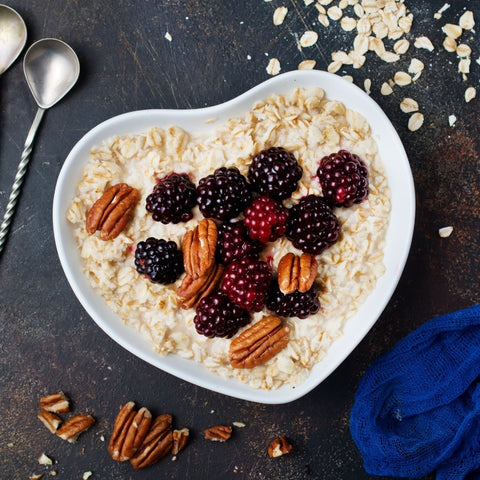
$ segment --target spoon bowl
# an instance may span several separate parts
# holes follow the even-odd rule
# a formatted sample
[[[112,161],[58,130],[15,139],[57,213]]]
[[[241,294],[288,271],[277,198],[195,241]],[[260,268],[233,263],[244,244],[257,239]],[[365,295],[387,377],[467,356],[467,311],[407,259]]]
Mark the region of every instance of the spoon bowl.
[[[5,5],[0,5],[0,75],[5,72],[16,59],[25,46],[27,35],[27,31],[25,23],[21,16],[13,9]]]
[[[24,58],[24,71],[27,83],[33,96],[39,107],[46,109],[51,107],[64,97],[77,81],[79,74],[79,61],[73,49],[63,41],[57,39],[47,38],[38,41],[31,45],[27,51]]]

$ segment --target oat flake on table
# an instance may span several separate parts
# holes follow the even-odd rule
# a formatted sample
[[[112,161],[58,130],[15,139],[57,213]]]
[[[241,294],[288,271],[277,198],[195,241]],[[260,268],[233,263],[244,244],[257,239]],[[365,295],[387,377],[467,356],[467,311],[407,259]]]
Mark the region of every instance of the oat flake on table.
[[[220,376],[236,378],[254,388],[275,389],[284,384],[295,385],[305,380],[314,364],[322,360],[334,340],[340,338],[345,321],[352,317],[375,287],[378,278],[384,274],[383,253],[390,209],[390,193],[383,166],[368,124],[362,116],[338,102],[326,100],[323,90],[316,88],[296,89],[286,96],[274,95],[256,105],[241,118],[233,118],[201,135],[192,135],[178,127],[154,128],[144,134],[114,137],[93,148],[67,213],[67,219],[73,226],[84,268],[84,272],[94,289],[103,296],[107,305],[128,325],[140,332],[151,341],[154,349],[161,355],[173,353],[200,363]],[[186,223],[164,225],[154,221],[145,209],[145,200],[157,179],[173,171],[189,173],[195,182],[222,166],[237,166],[243,174],[247,173],[251,156],[270,146],[281,146],[294,153],[304,170],[299,186],[287,206],[309,193],[321,194],[319,183],[314,179],[319,159],[342,148],[357,154],[366,162],[370,175],[370,195],[366,201],[347,209],[334,209],[342,228],[341,240],[318,256],[321,311],[305,319],[291,318],[286,320],[291,328],[291,338],[287,347],[265,364],[250,370],[234,369],[229,365],[228,352],[230,340],[222,338],[208,339],[196,333],[193,323],[194,310],[182,310],[177,307],[176,290],[183,277],[170,286],[154,284],[136,272],[134,265],[134,251],[136,244],[150,236],[173,239],[180,246],[187,229],[193,229],[201,217],[196,206],[194,219]],[[141,199],[134,212],[133,220],[117,238],[108,242],[101,241],[97,235],[88,235],[85,229],[85,213],[107,187],[123,181],[140,191]],[[272,256],[275,269],[283,255],[289,251],[300,253],[283,237],[264,253]],[[254,313],[252,324],[258,321],[266,312]]]

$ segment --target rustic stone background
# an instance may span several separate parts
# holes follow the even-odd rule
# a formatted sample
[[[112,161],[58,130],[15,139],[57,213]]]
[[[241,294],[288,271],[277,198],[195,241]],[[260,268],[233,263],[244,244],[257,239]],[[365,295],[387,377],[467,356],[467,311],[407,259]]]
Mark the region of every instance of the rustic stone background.
[[[471,305],[480,301],[479,209],[480,157],[479,97],[467,105],[462,97],[468,84],[479,87],[479,33],[464,37],[473,48],[472,72],[465,83],[457,72],[456,56],[443,50],[441,24],[456,21],[466,7],[475,10],[478,30],[480,11],[476,1],[456,0],[440,21],[432,19],[444,0],[405,1],[415,15],[410,39],[426,34],[436,46],[435,52],[416,50],[410,55],[421,59],[427,67],[418,82],[387,97],[380,96],[378,79],[391,78],[400,65],[382,63],[371,55],[360,71],[346,67],[340,74],[351,74],[361,87],[365,78],[373,79],[372,96],[388,115],[403,140],[416,182],[417,216],[411,252],[402,279],[389,304],[368,336],[326,381],[304,398],[286,405],[269,406],[240,401],[190,385],[135,358],[108,338],[83,310],[66,281],[55,250],[51,219],[51,206],[57,175],[70,149],[91,128],[113,115],[144,108],[197,108],[226,101],[268,78],[265,68],[269,58],[279,57],[283,71],[293,70],[304,57],[317,60],[317,69],[327,69],[331,53],[353,36],[335,28],[318,28],[314,6],[306,7],[302,0],[238,1],[123,0],[99,2],[88,0],[14,0],[6,2],[22,14],[28,27],[28,44],[43,37],[57,37],[69,43],[79,55],[82,76],[70,94],[44,116],[6,249],[0,263],[0,478],[25,479],[33,472],[46,473],[50,470],[36,463],[42,451],[56,460],[57,479],[80,479],[84,471],[93,470],[95,479],[211,478],[368,480],[349,430],[348,420],[354,393],[361,376],[374,359],[430,317]],[[149,407],[154,414],[172,412],[179,427],[188,426],[193,433],[191,443],[175,463],[166,458],[156,466],[137,473],[128,464],[113,463],[105,448],[118,405],[130,399]],[[0,210],[3,215],[25,138],[37,108],[26,86],[20,59],[0,79]],[[73,446],[51,435],[36,418],[39,396],[63,389],[74,400],[74,412],[92,412],[98,423]],[[227,444],[213,444],[202,439],[201,432],[208,425],[244,421]],[[425,125],[415,133],[407,131],[408,116],[398,108],[404,95],[417,99],[425,116]],[[283,433],[294,443],[294,454],[273,461],[265,455],[268,442]],[[294,36],[308,28],[318,29],[321,41],[307,52],[298,50]],[[290,12],[283,26],[275,27],[271,20],[275,6],[287,5]],[[451,238],[439,238],[437,230],[446,225],[455,226]],[[454,113],[458,119],[454,127],[449,126],[448,117]],[[171,43],[163,37],[167,31],[174,37]]]

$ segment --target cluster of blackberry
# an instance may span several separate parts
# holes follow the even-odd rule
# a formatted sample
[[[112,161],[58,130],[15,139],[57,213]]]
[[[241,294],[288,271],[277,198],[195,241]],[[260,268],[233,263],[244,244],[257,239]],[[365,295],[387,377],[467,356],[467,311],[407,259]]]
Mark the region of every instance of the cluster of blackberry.
[[[219,220],[216,260],[226,266],[220,289],[201,300],[197,307],[194,322],[197,332],[208,337],[231,337],[243,326],[249,323],[251,312],[259,312],[265,307],[280,316],[305,318],[319,311],[318,293],[315,286],[305,293],[296,292],[286,295],[281,292],[268,264],[258,258],[265,242],[273,242],[285,234],[295,247],[307,253],[317,255],[336,242],[341,228],[332,208],[341,206],[348,207],[365,199],[368,195],[368,170],[359,157],[344,150],[321,159],[317,172],[323,195],[308,195],[288,210],[281,202],[295,193],[303,172],[294,155],[281,147],[273,147],[262,151],[253,157],[246,179],[237,168],[219,168],[199,181],[197,188],[186,174],[172,173],[159,180],[146,201],[146,210],[151,212],[154,220],[169,223],[186,222],[193,217],[193,208],[198,204],[202,216]],[[182,253],[174,242],[151,238],[137,245],[135,260],[137,271],[150,277],[151,281],[167,284],[175,282],[184,270]],[[231,221],[243,213],[243,220]]]

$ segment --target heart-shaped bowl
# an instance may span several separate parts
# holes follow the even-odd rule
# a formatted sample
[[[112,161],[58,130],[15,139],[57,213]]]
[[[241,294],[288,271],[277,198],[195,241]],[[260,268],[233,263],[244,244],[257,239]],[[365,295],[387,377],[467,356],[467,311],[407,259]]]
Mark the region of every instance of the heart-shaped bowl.
[[[409,251],[414,228],[415,206],[414,184],[407,156],[400,139],[390,121],[378,105],[358,87],[336,75],[314,70],[290,72],[271,78],[234,99],[216,106],[190,110],[169,110],[155,109],[131,112],[108,119],[88,132],[74,147],[66,159],[57,181],[53,204],[53,226],[57,251],[66,276],[75,294],[85,309],[98,325],[113,339],[130,352],[162,370],[199,386],[237,398],[268,404],[276,404],[290,402],[308,393],[332,373],[360,342],[375,323],[391,297],[401,276]],[[286,94],[298,87],[320,87],[324,90],[328,99],[340,101],[348,108],[358,112],[368,121],[385,169],[391,193],[391,211],[384,252],[385,273],[378,280],[372,292],[358,310],[343,326],[343,335],[332,343],[325,357],[313,367],[309,376],[299,385],[282,387],[273,391],[254,389],[235,379],[223,378],[207,370],[200,364],[173,354],[162,356],[156,353],[148,340],[135,330],[125,325],[117,315],[108,308],[103,298],[92,287],[82,271],[82,262],[73,227],[66,219],[66,212],[73,198],[91,149],[111,137],[145,132],[155,126],[162,128],[176,125],[193,134],[204,133],[213,127],[206,121],[216,117],[217,122],[244,115],[258,102],[274,94]]]

